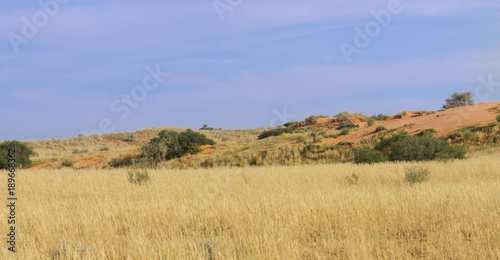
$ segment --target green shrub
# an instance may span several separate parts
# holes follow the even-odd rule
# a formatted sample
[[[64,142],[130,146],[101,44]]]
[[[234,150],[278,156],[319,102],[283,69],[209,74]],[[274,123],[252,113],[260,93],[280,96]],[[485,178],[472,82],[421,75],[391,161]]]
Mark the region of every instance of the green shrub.
[[[15,149],[15,160],[16,168],[27,168],[31,167],[32,163],[29,157],[34,154],[33,150],[25,144],[15,140],[12,141],[5,141],[0,144],[0,169],[5,169],[9,168],[9,149]]]
[[[334,116],[337,118],[333,120],[335,121],[333,122],[340,122],[342,124],[352,124],[351,118],[351,114],[349,112],[345,111],[344,111]]]
[[[381,152],[378,151],[373,149],[364,149],[357,153],[354,160],[356,164],[365,163],[373,164],[374,163],[382,162],[386,161],[386,159]]]
[[[456,131],[454,132],[447,136],[449,137],[446,138],[454,140],[455,139],[462,137],[462,132],[458,131]]]
[[[132,142],[136,140],[137,138],[135,134],[130,134],[122,141],[131,142]]]
[[[426,168],[413,166],[413,167],[408,168],[405,173],[405,180],[411,184],[418,183],[428,180],[430,176],[430,170]]]
[[[88,149],[83,150],[75,149],[72,151],[72,154],[83,154],[88,153]]]
[[[369,127],[370,126],[371,126],[377,123],[377,120],[374,118],[369,118],[367,122]]]
[[[304,148],[304,152],[312,152],[316,151],[317,148],[316,145],[312,144],[310,144],[305,147]]]
[[[296,129],[300,126],[300,122],[294,121],[290,121],[292,122],[288,122],[284,124],[285,127],[291,129]]]
[[[292,129],[286,128],[276,128],[278,129],[274,129],[261,132],[258,137],[259,140],[262,139],[272,136],[278,136],[284,133],[292,133],[293,131]]]
[[[406,131],[402,131],[390,136],[383,136],[376,148],[377,150],[384,151],[388,149],[395,143],[401,140],[408,138],[412,138],[412,136]]]
[[[61,166],[66,167],[70,167],[74,165],[72,161],[69,159],[68,158],[64,158],[61,162]]]
[[[442,147],[442,149],[437,153],[436,158],[437,159],[443,160],[456,159],[465,159],[466,151],[465,147],[460,145],[449,145]]]
[[[467,140],[469,140],[474,134],[469,130],[465,130],[463,133],[464,138]]]
[[[347,176],[345,177],[347,178],[345,178],[348,184],[352,185],[356,185],[357,184],[359,180],[359,176],[355,173],[351,174],[353,175]]]
[[[500,121],[500,115],[497,115],[496,119],[499,123]]]
[[[379,132],[383,131],[387,129],[385,126],[378,126],[375,131],[375,132]]]
[[[410,138],[406,137],[407,138],[402,138],[392,144],[391,148],[391,152],[389,156],[389,160],[394,161],[421,161],[439,159],[464,159],[466,152],[464,146],[459,146],[449,147],[451,146],[447,141],[433,137]]]
[[[128,181],[131,183],[139,185],[145,184],[149,182],[150,182],[150,177],[148,174],[147,170],[143,168],[144,169],[134,169],[130,171],[128,171]]]
[[[381,114],[376,115],[378,116],[373,116],[371,117],[379,121],[383,121],[388,119],[391,117],[385,114],[379,113]]]
[[[318,122],[318,118],[320,117],[312,115],[308,117],[304,120],[304,121],[306,125],[310,125],[315,124]]]
[[[342,135],[348,135],[350,133],[351,129],[349,128],[345,128],[339,133]]]
[[[402,119],[406,114],[407,116],[407,112],[405,111],[403,111],[399,113],[395,116],[395,118],[400,119]]]
[[[426,129],[422,131],[417,135],[421,137],[433,136],[434,133],[436,133],[436,130],[431,128],[432,129]]]
[[[354,129],[359,128],[359,125],[357,125],[350,123],[346,123],[348,124],[343,124],[335,129],[337,130],[350,129]]]

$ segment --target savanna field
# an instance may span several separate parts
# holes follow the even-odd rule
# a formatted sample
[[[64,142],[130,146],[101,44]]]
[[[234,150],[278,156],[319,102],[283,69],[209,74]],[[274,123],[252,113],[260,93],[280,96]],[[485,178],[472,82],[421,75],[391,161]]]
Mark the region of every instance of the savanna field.
[[[127,180],[127,169],[51,169],[19,170],[17,178],[18,191],[17,254],[8,253],[6,245],[1,247],[0,259],[418,259],[500,259],[500,150],[495,148],[486,151],[470,153],[466,160],[438,161],[414,163],[389,162],[372,165],[347,163],[315,165],[196,169],[167,169],[149,170],[150,182],[142,185],[133,184]],[[428,168],[431,173],[430,179],[422,183],[410,184],[405,181],[405,170],[412,165]],[[7,225],[1,225],[1,233],[8,234]],[[0,218],[6,220],[7,212],[2,209]],[[347,178],[354,174],[359,177],[357,181]]]

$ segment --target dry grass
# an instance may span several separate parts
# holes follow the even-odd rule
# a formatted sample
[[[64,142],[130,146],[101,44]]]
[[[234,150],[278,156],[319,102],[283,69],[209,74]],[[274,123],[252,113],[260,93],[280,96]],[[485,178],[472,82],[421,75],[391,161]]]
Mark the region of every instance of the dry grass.
[[[500,259],[500,151],[477,152],[472,159],[449,162],[431,162],[412,164],[430,169],[432,175],[429,181],[416,185],[408,185],[404,180],[404,171],[411,163],[391,163],[372,165],[337,164],[333,165],[245,168],[222,168],[191,170],[164,170],[150,171],[151,181],[150,185],[135,185],[127,181],[127,170],[42,170],[20,171],[18,178],[19,195],[18,222],[19,252],[15,256],[6,250],[6,242],[0,249],[0,259],[336,259],[399,259],[418,258],[441,259]],[[344,179],[354,173],[360,177],[354,186]],[[0,221],[6,220],[6,210],[1,210]],[[7,235],[7,225],[1,225],[0,232]]]

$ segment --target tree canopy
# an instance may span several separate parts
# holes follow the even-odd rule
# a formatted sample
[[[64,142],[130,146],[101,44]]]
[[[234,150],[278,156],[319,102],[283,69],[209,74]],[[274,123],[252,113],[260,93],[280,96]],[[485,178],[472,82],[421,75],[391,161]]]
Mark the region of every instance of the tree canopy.
[[[467,92],[460,93],[456,92],[452,94],[450,98],[445,100],[446,103],[443,105],[443,109],[447,109],[462,106],[474,105],[474,100],[473,95],[471,91],[467,91]]]
[[[17,168],[27,168],[31,167],[32,163],[29,157],[35,152],[25,144],[15,140],[12,141],[5,141],[0,144],[0,169],[4,169],[8,168],[9,160],[9,149],[15,148],[15,162]]]

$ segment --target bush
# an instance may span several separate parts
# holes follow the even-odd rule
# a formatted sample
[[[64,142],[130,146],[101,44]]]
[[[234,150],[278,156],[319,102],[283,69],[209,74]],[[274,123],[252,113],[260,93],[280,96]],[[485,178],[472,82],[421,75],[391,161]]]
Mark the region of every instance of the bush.
[[[288,128],[278,128],[276,129],[268,130],[263,132],[259,134],[258,138],[259,140],[262,139],[272,136],[278,136],[284,133],[291,133],[294,131]]]
[[[453,93],[450,98],[445,100],[446,103],[443,105],[443,109],[447,109],[462,106],[474,105],[474,99],[471,91],[467,91],[469,92],[458,93],[458,92]]]
[[[142,168],[144,169],[136,169],[129,171],[128,172],[128,181],[131,183],[139,185],[145,184],[149,182],[150,182],[150,178],[146,169]]]
[[[312,115],[308,117],[304,120],[304,121],[306,125],[310,125],[315,124],[318,122],[318,118],[320,117]]]
[[[66,158],[64,158],[61,163],[61,166],[66,167],[70,167],[74,165],[72,161],[70,159]]]
[[[201,145],[215,145],[214,141],[208,138],[203,134],[195,132],[189,129],[179,134],[174,131],[169,131],[165,130],[160,132],[157,137],[151,139],[149,143],[142,147],[142,158],[151,166],[155,166],[161,161],[181,157],[187,154],[195,154],[201,152]]]
[[[285,127],[291,129],[296,129],[300,126],[300,122],[294,121],[290,121],[292,122],[288,122],[284,124]]]
[[[386,159],[381,152],[378,151],[373,149],[363,149],[365,150],[361,150],[358,154],[357,153],[354,160],[356,164],[365,163],[373,164],[374,163],[382,162],[386,161]]]
[[[371,117],[377,120],[380,121],[386,120],[390,118],[388,115],[380,113],[381,114],[378,114],[377,116],[373,116]]]
[[[312,144],[310,144],[305,147],[304,148],[304,152],[312,152],[316,151],[317,148],[316,145]]]
[[[376,148],[376,149],[381,151],[389,149],[393,144],[401,140],[408,138],[412,138],[412,136],[406,131],[402,131],[390,136],[383,136]]]
[[[33,150],[25,144],[15,140],[11,141],[5,141],[0,144],[0,169],[7,169],[9,164],[9,149],[15,148],[15,158],[16,162],[15,163],[17,168],[27,168],[31,167],[32,163],[30,156],[34,154]]]
[[[135,134],[130,134],[122,141],[131,142],[132,142],[136,140],[137,138]]]
[[[469,130],[465,130],[463,133],[464,138],[467,140],[469,140],[474,134]]]
[[[346,123],[348,124],[343,124],[335,129],[337,130],[350,129],[354,129],[359,128],[359,125],[357,125],[350,123]]]
[[[374,118],[369,118],[367,122],[369,127],[370,126],[371,126],[377,123],[377,120]]]
[[[405,173],[405,180],[411,184],[418,183],[428,180],[430,176],[430,170],[426,168],[413,166],[413,167],[408,168]]]
[[[426,129],[422,131],[417,135],[420,137],[434,136],[433,135],[433,133],[436,133],[436,130],[431,128],[432,129]]]
[[[500,121],[500,115],[497,115],[496,119],[499,123]]]
[[[447,136],[449,137],[446,138],[454,140],[455,139],[462,137],[462,132],[458,131],[456,131],[454,132]]]
[[[393,143],[391,147],[391,152],[389,156],[389,160],[394,161],[421,161],[439,159],[464,159],[466,152],[464,146],[456,146],[452,147],[447,141],[433,137],[428,137],[416,138],[403,138]]]
[[[337,118],[333,121],[338,122],[340,122],[342,124],[352,124],[351,117],[350,113],[346,111],[344,111],[334,116]]]
[[[383,131],[387,129],[385,126],[378,126],[375,131],[375,132],[379,132]]]
[[[75,149],[72,151],[72,154],[81,154],[88,153],[88,149],[83,150]]]
[[[351,129],[349,128],[344,128],[340,133],[340,135],[348,135],[351,131]]]

